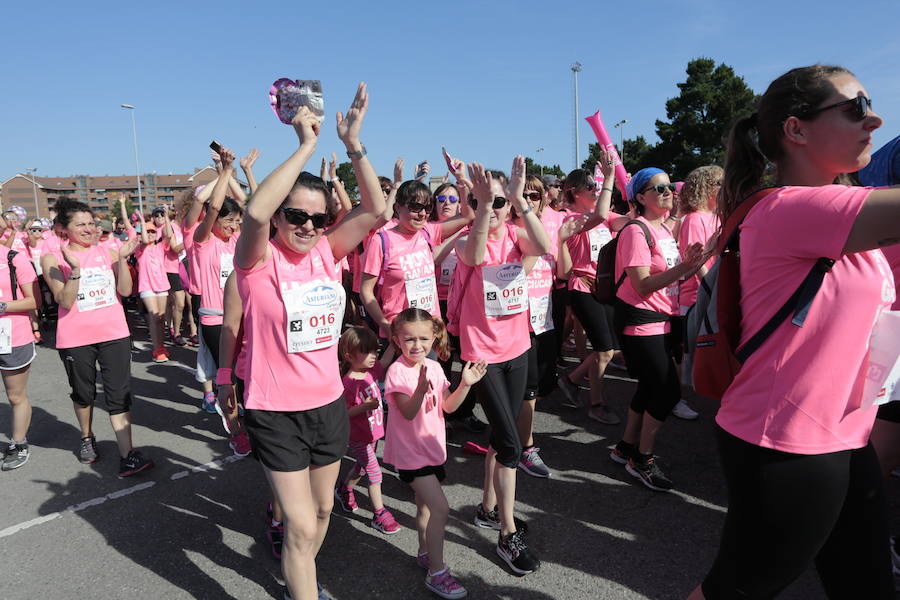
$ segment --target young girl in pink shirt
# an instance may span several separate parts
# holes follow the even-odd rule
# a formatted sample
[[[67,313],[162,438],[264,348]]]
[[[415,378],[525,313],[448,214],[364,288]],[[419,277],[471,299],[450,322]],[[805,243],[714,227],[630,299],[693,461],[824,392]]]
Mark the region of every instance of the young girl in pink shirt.
[[[372,527],[386,534],[396,534],[401,528],[390,512],[384,506],[381,492],[382,472],[376,456],[378,440],[384,437],[384,414],[378,382],[384,378],[384,367],[394,356],[394,352],[386,353],[381,362],[377,356],[379,348],[378,339],[372,331],[364,326],[349,327],[341,336],[338,350],[340,358],[344,396],[350,420],[350,434],[349,449],[356,462],[335,490],[336,497],[346,512],[355,512],[358,508],[353,488],[365,474],[368,478],[369,497],[373,507]]]
[[[166,362],[169,358],[169,354],[164,345],[164,316],[169,287],[169,282],[166,276],[164,261],[165,248],[159,241],[157,229],[152,223],[145,223],[140,232],[141,240],[141,245],[136,251],[138,270],[138,291],[147,311],[148,326],[152,345],[152,357],[155,362]]]
[[[450,573],[443,556],[444,533],[449,515],[449,507],[441,485],[445,475],[444,464],[447,458],[444,412],[452,413],[464,400],[472,386],[483,378],[487,370],[485,360],[467,362],[463,369],[460,384],[452,394],[440,363],[426,357],[434,349],[442,359],[448,356],[448,338],[443,321],[420,309],[407,308],[396,317],[392,325],[392,341],[402,356],[388,368],[385,384],[385,393],[392,417],[389,421],[384,456],[385,461],[396,466],[401,480],[410,484],[415,493],[417,509],[416,521],[419,539],[417,562],[429,572],[424,583],[427,588],[442,598],[463,598],[468,593]]]

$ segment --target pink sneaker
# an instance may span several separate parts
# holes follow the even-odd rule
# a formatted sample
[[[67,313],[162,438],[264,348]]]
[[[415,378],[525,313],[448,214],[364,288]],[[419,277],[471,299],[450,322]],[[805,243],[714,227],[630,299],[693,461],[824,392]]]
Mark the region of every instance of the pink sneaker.
[[[342,508],[346,512],[355,513],[359,508],[355,499],[355,495],[352,489],[341,487],[336,488],[334,493]]]
[[[371,522],[371,526],[382,533],[390,535],[398,532],[401,528],[391,513],[387,509],[383,509],[380,513],[375,514]]]
[[[443,570],[435,574],[430,574],[426,576],[425,584],[427,588],[442,598],[449,599],[455,599],[462,598],[467,596],[467,590],[455,580],[455,578],[450,574],[449,569],[445,567]]]
[[[416,562],[419,567],[423,569],[428,570],[430,566],[429,556],[427,552],[418,554],[416,558]]]
[[[243,430],[240,431],[229,439],[229,446],[232,450],[235,456],[242,457],[248,456],[252,450],[247,433]]]

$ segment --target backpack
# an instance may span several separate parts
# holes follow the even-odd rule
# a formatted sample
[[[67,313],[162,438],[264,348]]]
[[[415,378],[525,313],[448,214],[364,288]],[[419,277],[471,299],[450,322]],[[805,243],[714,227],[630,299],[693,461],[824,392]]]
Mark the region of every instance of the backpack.
[[[615,277],[615,269],[617,245],[620,237],[616,237],[607,243],[598,251],[596,273],[592,290],[594,298],[602,304],[614,305],[618,289],[624,281],[626,275],[625,271],[617,281]],[[635,224],[641,228],[651,252],[655,243],[648,228],[644,222],[636,219],[628,221],[619,233],[630,225]]]
[[[793,312],[791,323],[802,328],[815,297],[834,261],[827,258],[819,258],[799,287],[767,323],[744,344],[740,345],[742,315],[740,305],[741,292],[740,279],[740,226],[751,209],[772,192],[772,187],[758,191],[742,202],[723,225],[717,244],[716,253],[718,257],[710,270],[700,281],[696,303],[687,314],[686,339],[687,351],[693,353],[692,383],[699,395],[720,400],[747,358],[763,344],[785,320]]]
[[[10,277],[10,281],[12,297],[13,300],[17,300],[18,296],[17,292],[18,286],[16,271],[16,268],[13,263],[13,258],[19,253],[14,250],[9,250],[7,258]]]

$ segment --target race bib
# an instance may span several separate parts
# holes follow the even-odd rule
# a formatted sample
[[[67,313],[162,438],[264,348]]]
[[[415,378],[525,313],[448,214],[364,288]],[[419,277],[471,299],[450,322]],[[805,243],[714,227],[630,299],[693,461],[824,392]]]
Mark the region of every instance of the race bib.
[[[445,258],[440,267],[440,285],[449,286],[451,282],[453,274],[458,264],[458,258],[455,251],[451,251],[451,253]]]
[[[10,354],[12,351],[12,342],[11,338],[12,334],[12,319],[8,318],[0,318],[0,355]]]
[[[517,314],[525,311],[528,306],[527,301],[527,284],[525,271],[521,263],[506,263],[508,264],[486,266],[482,267],[482,273],[484,293],[484,303],[485,315],[489,317]]]
[[[287,290],[282,289],[282,297],[287,313],[286,349],[288,353],[306,352],[330,347],[337,343],[340,336],[345,303],[345,291],[341,284],[332,280],[317,279],[306,283],[300,287]]]
[[[552,307],[551,296],[549,294],[542,296],[529,298],[530,322],[532,331],[537,335],[554,329],[554,325],[552,315]]]
[[[601,225],[589,230],[588,234],[590,243],[590,258],[592,262],[596,261],[597,255],[602,247],[612,240],[612,236],[610,230],[606,227]]]
[[[435,305],[436,292],[435,279],[433,275],[429,275],[424,277],[409,279],[405,280],[405,291],[409,307],[416,308],[432,312]]]
[[[79,312],[91,311],[113,305],[117,303],[115,287],[115,278],[112,270],[107,269],[96,272],[87,273],[83,268],[78,292],[76,296],[76,301]]]
[[[220,289],[224,289],[227,280],[234,268],[233,264],[234,254],[222,253],[220,256]]]
[[[659,240],[659,246],[666,263],[667,269],[671,269],[681,262],[676,240],[673,237]],[[679,286],[677,281],[666,288],[666,296],[678,298]]]

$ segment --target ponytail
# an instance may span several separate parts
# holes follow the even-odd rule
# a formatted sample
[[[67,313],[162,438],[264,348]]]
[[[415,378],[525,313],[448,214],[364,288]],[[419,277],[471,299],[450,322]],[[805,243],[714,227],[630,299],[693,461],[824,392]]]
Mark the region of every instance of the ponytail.
[[[722,185],[718,202],[718,212],[720,221],[723,225],[735,209],[748,195],[760,187],[768,161],[756,142],[757,113],[737,119],[729,134]]]
[[[435,339],[433,349],[441,360],[445,361],[449,359],[451,354],[450,349],[449,337],[445,323],[440,317],[434,316],[432,318]]]

